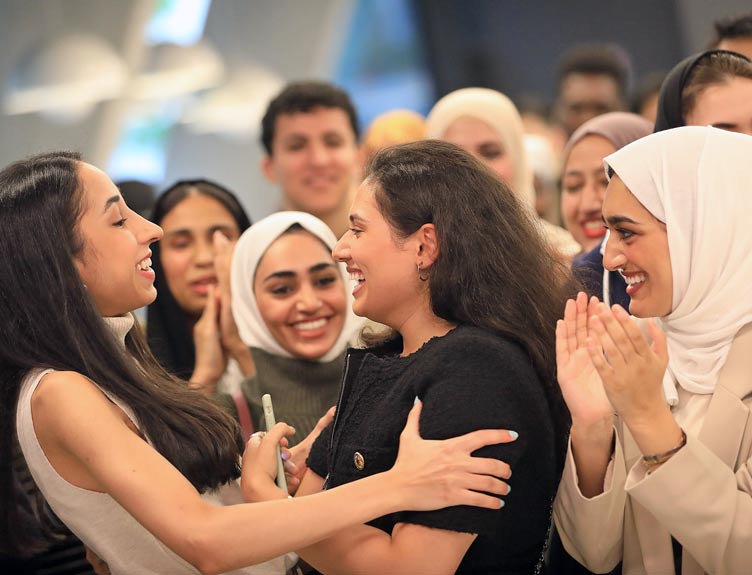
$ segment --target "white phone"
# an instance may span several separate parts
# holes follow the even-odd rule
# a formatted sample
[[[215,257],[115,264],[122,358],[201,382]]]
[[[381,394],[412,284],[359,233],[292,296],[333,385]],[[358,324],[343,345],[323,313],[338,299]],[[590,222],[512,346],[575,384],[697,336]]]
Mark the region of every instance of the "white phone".
[[[272,400],[270,394],[264,394],[262,397],[262,405],[266,428],[269,432],[276,423],[273,409]],[[277,453],[278,467],[276,479],[276,483],[280,489],[287,493],[288,489],[284,471],[284,467],[279,446],[278,444],[276,448]]]

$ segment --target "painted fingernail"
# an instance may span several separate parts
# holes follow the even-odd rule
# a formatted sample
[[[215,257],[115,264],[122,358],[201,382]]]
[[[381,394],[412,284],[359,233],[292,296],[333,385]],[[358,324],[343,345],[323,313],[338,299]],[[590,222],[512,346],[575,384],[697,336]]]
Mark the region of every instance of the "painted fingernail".
[[[508,432],[511,438],[516,440],[519,436],[518,432],[512,430],[508,430]]]
[[[503,500],[499,500],[499,508],[503,508],[505,505],[505,501]]]
[[[418,396],[416,394],[414,401],[414,405],[416,405],[420,400]]]
[[[281,458],[283,461],[287,461],[290,457],[290,453],[286,452],[282,452],[281,454]]]
[[[505,495],[508,495],[511,491],[511,486],[509,485],[507,485],[507,494]]]

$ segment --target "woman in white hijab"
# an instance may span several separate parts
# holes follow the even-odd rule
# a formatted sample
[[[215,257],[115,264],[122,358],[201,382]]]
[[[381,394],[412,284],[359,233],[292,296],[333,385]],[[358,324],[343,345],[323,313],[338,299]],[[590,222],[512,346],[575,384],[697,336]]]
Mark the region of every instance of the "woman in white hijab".
[[[344,265],[333,262],[331,251],[336,242],[334,235],[322,221],[307,213],[287,211],[274,214],[253,225],[241,235],[233,254],[231,272],[232,309],[241,339],[250,348],[256,369],[255,375],[244,380],[242,388],[255,430],[262,429],[261,396],[267,393],[272,395],[277,419],[296,427],[297,434],[289,441],[294,444],[307,436],[321,416],[336,403],[345,352],[349,341],[356,335],[362,321],[350,311],[352,296],[346,286],[349,281]],[[235,405],[238,417],[242,421],[242,406]]]
[[[475,156],[495,172],[516,194],[520,200],[531,210],[535,209],[534,173],[524,145],[524,130],[518,110],[509,98],[497,91],[484,88],[464,88],[450,93],[439,100],[430,111],[426,121],[426,138],[438,139],[456,144]],[[569,260],[581,251],[580,246],[566,230],[541,219],[541,223],[548,239]]]
[[[752,565],[752,383],[749,373],[752,354],[752,265],[752,228],[749,224],[752,138],[708,127],[683,127],[647,136],[604,159],[611,176],[602,213],[611,233],[604,255],[604,266],[619,270],[627,281],[631,313],[640,318],[659,317],[646,323],[652,344],[621,306],[608,307],[582,295],[567,304],[564,320],[557,325],[557,354],[559,383],[572,415],[570,448],[555,507],[555,521],[567,551],[594,572],[606,572],[622,561],[624,573],[747,573]]]

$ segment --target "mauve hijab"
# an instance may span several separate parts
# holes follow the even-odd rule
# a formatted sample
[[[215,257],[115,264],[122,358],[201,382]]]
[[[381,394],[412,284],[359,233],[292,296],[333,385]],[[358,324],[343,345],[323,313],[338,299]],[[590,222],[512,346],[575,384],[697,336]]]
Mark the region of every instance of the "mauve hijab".
[[[725,53],[740,57],[745,60],[750,61],[746,56],[725,50],[711,50],[702,53],[693,55],[679,62],[667,75],[661,87],[657,109],[657,114],[654,132],[658,132],[687,125],[682,114],[682,107],[681,103],[683,90],[690,74],[699,61],[713,54]]]
[[[568,141],[563,154],[563,164],[565,164],[573,147],[588,135],[597,135],[607,139],[617,151],[630,143],[651,133],[653,126],[648,120],[636,114],[625,112],[611,112],[596,117],[586,122],[575,131]]]

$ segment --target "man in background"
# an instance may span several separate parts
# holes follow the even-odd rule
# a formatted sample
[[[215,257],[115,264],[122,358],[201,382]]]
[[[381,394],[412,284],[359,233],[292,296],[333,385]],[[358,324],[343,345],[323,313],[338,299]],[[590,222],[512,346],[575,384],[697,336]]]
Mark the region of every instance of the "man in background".
[[[361,162],[358,142],[359,130],[357,114],[351,100],[343,90],[329,83],[316,81],[291,82],[271,101],[262,120],[261,141],[266,153],[262,163],[262,170],[267,179],[280,187],[283,199],[282,209],[308,212],[326,222],[338,238],[348,229],[348,212],[361,171]]]

